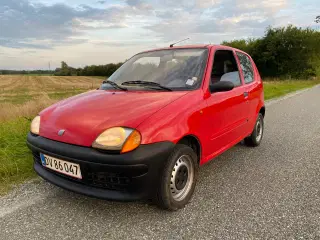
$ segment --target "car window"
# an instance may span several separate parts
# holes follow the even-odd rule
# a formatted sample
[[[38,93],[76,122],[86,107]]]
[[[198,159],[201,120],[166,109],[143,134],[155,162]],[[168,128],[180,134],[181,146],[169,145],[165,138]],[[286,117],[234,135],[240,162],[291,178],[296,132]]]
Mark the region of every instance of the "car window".
[[[212,84],[221,81],[229,81],[233,83],[235,87],[240,86],[241,82],[238,67],[234,56],[232,51],[228,50],[217,50],[215,53],[213,67],[212,65],[211,79],[210,84]]]
[[[192,90],[199,88],[201,84],[208,56],[208,48],[194,48],[190,49],[186,48],[187,49],[175,49],[159,50],[141,53],[136,55],[130,59],[117,70],[113,75],[107,79],[114,82],[119,85],[123,85],[128,88],[143,88],[150,89],[150,86],[144,85],[125,85],[131,81],[139,81],[156,83],[168,88],[179,91]],[[108,83],[105,87],[110,87]]]
[[[238,52],[237,51],[237,55],[239,59],[241,67],[242,70],[244,75],[244,79],[245,83],[250,83],[254,81],[254,74],[252,64],[250,58],[246,55],[242,53]]]
[[[160,57],[143,57],[141,58],[140,58],[132,64],[131,69],[130,75],[133,76],[135,76],[136,79],[141,79],[145,76],[152,73],[154,71],[159,67],[160,61]]]

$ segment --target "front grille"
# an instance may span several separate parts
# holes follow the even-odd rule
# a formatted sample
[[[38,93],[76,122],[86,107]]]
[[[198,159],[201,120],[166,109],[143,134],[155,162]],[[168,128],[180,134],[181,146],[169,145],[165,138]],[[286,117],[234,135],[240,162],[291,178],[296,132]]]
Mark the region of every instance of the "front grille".
[[[129,185],[131,181],[131,178],[117,174],[105,172],[88,172],[87,176],[88,178],[88,183],[92,185],[104,188],[118,190],[125,190]]]
[[[125,173],[114,173],[108,172],[108,167],[102,167],[98,164],[93,163],[77,162],[80,166],[83,179],[77,179],[46,168],[47,170],[56,175],[72,181],[88,185],[99,188],[103,188],[105,189],[123,191],[127,190],[130,185],[132,181],[132,173],[129,172]],[[33,152],[33,156],[35,161],[42,165],[39,152]]]

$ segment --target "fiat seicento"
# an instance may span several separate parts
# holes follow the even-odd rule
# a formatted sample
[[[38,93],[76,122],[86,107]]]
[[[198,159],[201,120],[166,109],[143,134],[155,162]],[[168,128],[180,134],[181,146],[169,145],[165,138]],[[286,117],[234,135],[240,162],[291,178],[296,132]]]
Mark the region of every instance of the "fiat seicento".
[[[199,167],[243,140],[247,146],[259,146],[263,135],[265,110],[262,80],[256,66],[251,57],[243,51],[224,46],[212,45],[197,45],[165,48],[139,53],[128,60],[96,90],[84,93],[59,102],[40,112],[31,123],[31,130],[27,137],[27,144],[34,156],[34,170],[44,179],[62,188],[86,195],[104,199],[127,201],[151,199],[159,206],[165,209],[174,210],[182,208],[191,200],[196,184]]]

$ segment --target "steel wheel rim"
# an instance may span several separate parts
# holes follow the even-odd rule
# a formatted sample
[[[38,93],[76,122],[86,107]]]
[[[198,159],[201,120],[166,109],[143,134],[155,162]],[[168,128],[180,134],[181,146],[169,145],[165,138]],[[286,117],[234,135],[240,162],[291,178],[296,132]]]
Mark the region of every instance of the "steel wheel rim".
[[[261,118],[259,118],[258,122],[257,120],[256,129],[256,133],[257,133],[256,137],[256,141],[259,142],[260,142],[261,138],[262,138],[263,130],[263,124],[261,120]]]
[[[174,166],[172,170],[170,182],[170,192],[173,199],[177,201],[182,201],[187,196],[191,189],[193,181],[194,181],[194,170],[191,157],[187,155],[181,155],[183,156],[179,157]]]

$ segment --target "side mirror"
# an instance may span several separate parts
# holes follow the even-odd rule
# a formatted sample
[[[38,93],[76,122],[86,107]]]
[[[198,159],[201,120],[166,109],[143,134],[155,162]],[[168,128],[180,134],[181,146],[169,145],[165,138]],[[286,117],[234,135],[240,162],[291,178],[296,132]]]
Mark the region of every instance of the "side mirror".
[[[234,88],[234,84],[232,82],[228,81],[218,81],[220,82],[213,83],[209,88],[211,93],[218,92],[224,92],[232,90]]]

